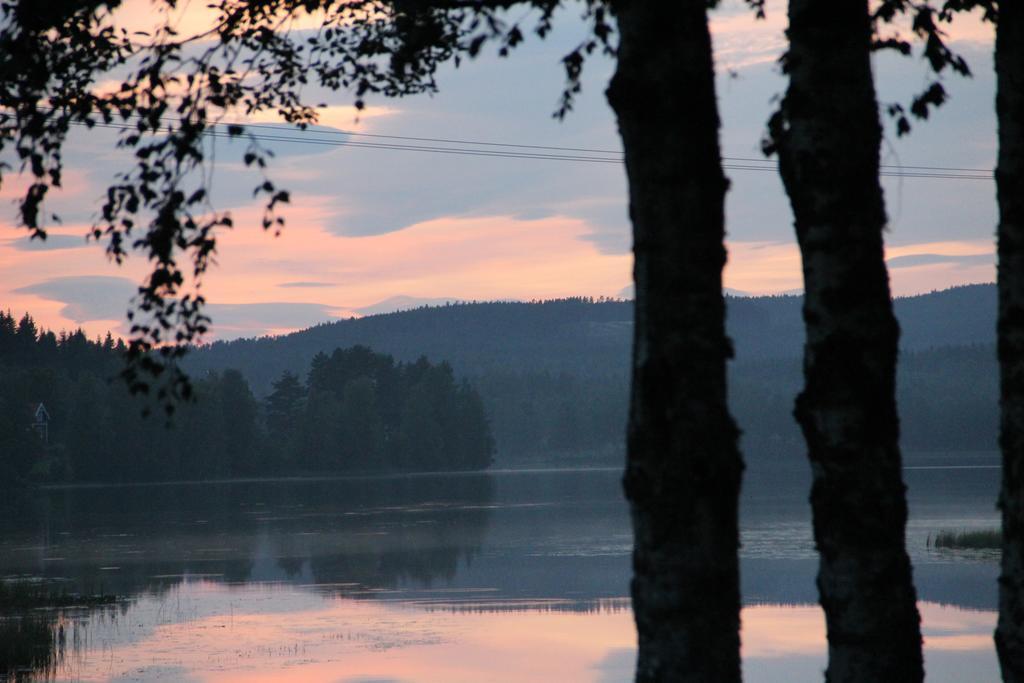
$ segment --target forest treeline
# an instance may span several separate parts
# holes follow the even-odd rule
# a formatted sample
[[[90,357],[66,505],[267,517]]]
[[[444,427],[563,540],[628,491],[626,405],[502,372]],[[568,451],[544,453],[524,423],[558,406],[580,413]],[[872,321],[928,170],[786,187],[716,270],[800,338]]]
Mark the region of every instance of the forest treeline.
[[[108,334],[105,339],[89,340],[81,330],[69,334],[40,330],[29,314],[17,320],[8,313],[0,313],[0,482],[48,481],[71,482],[184,480],[310,473],[463,470],[482,469],[491,463],[494,445],[479,394],[465,380],[457,381],[448,363],[432,364],[424,358],[405,364],[361,346],[315,355],[304,378],[284,372],[265,399],[256,398],[243,374],[234,369],[205,373],[193,380],[197,400],[180,405],[169,425],[162,417],[142,415],[140,403],[117,378],[125,345]],[[46,439],[34,425],[40,402],[48,414]]]
[[[284,336],[221,342],[195,350],[186,360],[194,373],[240,368],[258,395],[268,394],[280,373],[306,367],[313,355],[325,349],[362,344],[410,361],[422,354],[451,361],[457,376],[468,379],[479,391],[492,426],[500,465],[542,461],[576,464],[621,462],[628,405],[629,351],[632,334],[632,301],[573,298],[540,302],[496,302],[447,305],[331,322]],[[994,345],[996,291],[992,285],[970,285],[897,300],[893,303],[901,324],[902,353],[898,381],[902,444],[909,450],[987,450],[997,448],[998,406],[997,369]],[[799,296],[728,297],[728,327],[737,352],[729,374],[729,401],[742,432],[747,459],[783,456],[798,465],[805,446],[792,414],[793,401],[803,383],[800,355],[804,335]]]
[[[628,405],[628,376],[625,372],[595,377],[567,372],[555,373],[524,370],[520,372],[487,373],[473,377],[490,415],[500,464],[513,464],[518,461],[554,461],[570,464],[597,462],[616,465],[621,461]],[[998,374],[994,344],[976,344],[907,352],[901,358],[897,386],[903,447],[909,451],[965,451],[998,449]],[[792,416],[792,405],[802,383],[800,358],[780,358],[733,364],[729,379],[729,404],[741,431],[745,457],[751,461],[773,459],[804,467],[801,455],[805,449],[798,426]]]
[[[235,367],[243,371],[257,394],[264,395],[285,369],[301,374],[316,353],[360,344],[407,362],[423,356],[448,360],[460,375],[472,377],[509,373],[534,372],[599,379],[607,375],[628,375],[633,329],[633,301],[574,297],[536,302],[507,301],[451,304],[328,322],[286,335],[216,342],[193,350],[183,362],[192,373]],[[990,345],[995,343],[996,295],[994,284],[967,285],[894,300],[894,308],[901,327],[901,351],[914,352],[949,346]],[[805,333],[801,311],[802,296],[726,297],[727,325],[737,364],[801,357]]]
[[[410,359],[403,363],[359,345],[300,358],[290,343],[307,333],[273,339],[219,344],[217,349],[238,350],[237,368],[211,366],[193,370],[198,401],[180,406],[169,432],[161,418],[141,418],[139,402],[116,380],[123,344],[116,339],[90,340],[81,332],[56,334],[38,329],[30,317],[0,316],[0,464],[5,479],[37,478],[64,481],[199,479],[327,472],[481,469],[494,460],[501,466],[542,462],[578,465],[620,463],[628,405],[628,372],[620,363],[602,365],[601,359],[627,343],[614,317],[627,304],[576,299],[560,303],[452,306],[376,316],[376,326],[401,328]],[[998,408],[997,371],[993,344],[980,343],[905,351],[898,378],[902,442],[908,450],[994,450],[997,446]],[[803,443],[790,408],[802,381],[800,360],[795,355],[738,360],[730,372],[729,403],[740,427],[748,460],[779,459],[799,466]],[[787,330],[793,296],[737,301],[736,325],[760,322],[762,329]],[[491,362],[467,363],[474,372],[416,357],[410,345],[418,336],[434,336],[426,347],[458,357],[492,353]],[[41,458],[37,439],[27,426],[39,401],[51,413],[49,458]],[[264,368],[262,353],[245,354],[268,345],[287,366],[262,388],[250,374]],[[466,349],[465,327],[472,324],[498,331],[520,327],[521,349],[512,334],[482,334]],[[915,326],[939,325],[945,316],[919,316]],[[970,303],[971,287],[948,294],[963,299],[953,306]],[[454,312],[464,320],[444,333],[442,325]],[[786,343],[764,337],[760,342],[766,349]],[[931,298],[927,309],[943,309]],[[530,361],[526,339],[537,356]],[[530,319],[539,310],[542,324]],[[198,352],[200,365],[210,357]]]

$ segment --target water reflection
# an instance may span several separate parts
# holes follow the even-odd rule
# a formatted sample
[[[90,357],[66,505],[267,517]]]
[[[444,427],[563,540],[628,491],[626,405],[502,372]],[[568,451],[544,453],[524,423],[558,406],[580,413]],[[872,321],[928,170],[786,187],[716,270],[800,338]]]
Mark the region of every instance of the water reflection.
[[[388,588],[407,585],[431,586],[435,581],[452,580],[461,563],[469,563],[480,550],[492,514],[493,482],[489,477],[449,478],[402,477],[359,480],[75,489],[52,492],[35,501],[35,508],[5,517],[0,544],[0,574],[70,579],[74,584],[94,586],[123,595],[166,590],[186,577],[210,577],[229,583],[278,581],[353,584],[361,588]]]
[[[38,625],[0,617],[0,644],[21,640],[29,645],[4,659],[55,680],[348,681],[622,681],[632,675],[634,632],[627,597],[631,536],[617,469],[607,471],[507,473],[56,490],[5,503],[0,515],[0,577],[45,577],[75,588],[117,593],[131,599],[114,610],[44,613]],[[747,680],[820,680],[825,661],[824,629],[813,581],[817,562],[811,539],[804,469],[751,467],[744,492],[741,569],[745,602],[743,638]],[[927,536],[939,529],[993,525],[998,469],[948,470],[929,466],[908,472],[911,515],[908,540],[923,612],[930,680],[984,680],[996,671],[990,636],[994,622],[996,565],[991,556],[938,552],[927,547]]]
[[[244,681],[368,681],[450,683],[549,681],[602,683],[629,680],[632,671],[635,633],[628,603],[612,601],[605,605],[481,600],[465,593],[418,601],[393,595],[373,600],[329,597],[288,584],[248,584],[238,588],[206,580],[183,582],[163,594],[143,596],[117,617],[95,613],[78,624],[79,637],[68,653],[33,680],[72,681],[140,681],[163,680],[229,683]],[[820,609],[806,605],[752,605],[742,610],[745,681],[820,681],[827,654]],[[995,620],[995,612],[966,610],[933,603],[921,603],[928,681],[996,680],[998,672],[990,636]]]
[[[55,615],[36,615],[22,614],[0,618],[0,680],[7,679],[13,681],[28,680],[33,673],[46,675],[55,671],[64,650],[64,642],[62,629]]]
[[[816,605],[765,605],[745,608],[742,613],[744,681],[821,681],[828,657],[823,614]],[[918,604],[922,617],[926,678],[930,682],[999,681],[999,671],[992,639],[997,614],[990,610],[966,610],[930,602],[923,602]]]

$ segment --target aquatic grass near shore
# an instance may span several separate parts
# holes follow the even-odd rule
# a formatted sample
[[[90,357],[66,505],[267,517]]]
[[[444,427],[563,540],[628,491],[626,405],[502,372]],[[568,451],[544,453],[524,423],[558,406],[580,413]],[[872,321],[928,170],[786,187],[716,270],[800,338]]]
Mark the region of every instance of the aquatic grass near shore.
[[[960,549],[997,550],[1001,548],[1002,537],[1000,529],[979,529],[977,530],[941,530],[933,536],[929,536],[928,545],[935,548]]]
[[[65,646],[63,626],[53,614],[23,614],[12,617],[0,617],[0,681],[10,681],[14,683],[24,680],[35,680],[41,673],[46,679],[55,670],[63,655]]]
[[[0,682],[12,682],[49,679],[56,670],[65,655],[67,618],[68,609],[96,609],[115,604],[118,597],[101,591],[69,591],[67,582],[63,581],[17,578],[0,579]]]

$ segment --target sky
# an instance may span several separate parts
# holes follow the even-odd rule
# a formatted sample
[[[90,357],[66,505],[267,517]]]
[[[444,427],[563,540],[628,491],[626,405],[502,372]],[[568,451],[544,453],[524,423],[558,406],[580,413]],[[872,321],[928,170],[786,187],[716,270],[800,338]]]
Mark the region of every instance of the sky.
[[[276,237],[259,229],[260,209],[250,197],[257,178],[241,164],[242,144],[216,141],[213,171],[214,204],[232,212],[236,228],[218,235],[217,263],[202,285],[214,326],[207,340],[285,333],[327,320],[450,300],[539,299],[572,296],[629,296],[632,262],[624,169],[621,164],[439,153],[337,144],[356,142],[492,150],[512,149],[478,143],[566,147],[604,151],[574,154],[613,159],[622,147],[603,93],[614,65],[608,57],[589,59],[576,109],[562,122],[552,118],[564,79],[559,59],[586,35],[576,9],[563,13],[548,40],[530,39],[504,60],[491,53],[439,73],[440,93],[397,100],[370,99],[369,108],[357,117],[350,93],[310,91],[310,100],[327,103],[316,129],[308,133],[262,127],[259,132],[300,138],[297,142],[265,143],[276,153],[269,175],[292,194],[285,230]],[[764,126],[785,83],[776,62],[784,47],[785,3],[769,1],[767,20],[757,21],[739,0],[726,0],[711,14],[726,172],[731,181],[726,210],[729,256],[724,285],[739,294],[795,292],[802,286],[789,206],[776,172],[737,167],[757,165]],[[65,186],[46,206],[64,218],[45,243],[30,241],[16,224],[14,199],[24,184],[9,174],[0,193],[0,306],[18,315],[28,310],[45,327],[126,334],[125,311],[147,264],[135,257],[120,267],[106,259],[102,245],[84,240],[106,185],[126,161],[109,130],[73,135],[68,148]],[[884,176],[888,214],[887,255],[894,294],[904,296],[962,284],[994,281],[995,187],[991,180]],[[945,77],[951,100],[904,139],[887,123],[881,158],[887,172],[920,165],[991,170],[996,153],[991,28],[970,16],[949,30],[954,47],[968,58],[973,78]],[[873,62],[880,102],[906,101],[928,82],[921,59],[884,55]],[[153,20],[147,0],[133,0],[119,19],[126,26]],[[416,142],[368,135],[475,141],[471,144]],[[189,8],[181,20],[183,29],[202,24],[203,15]],[[248,121],[278,127],[271,114]]]

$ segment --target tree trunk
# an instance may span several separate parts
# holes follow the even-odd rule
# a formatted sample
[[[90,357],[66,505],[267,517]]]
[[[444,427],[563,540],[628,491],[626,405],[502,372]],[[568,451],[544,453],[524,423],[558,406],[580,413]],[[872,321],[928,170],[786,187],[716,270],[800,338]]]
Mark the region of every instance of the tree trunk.
[[[907,513],[899,447],[895,390],[898,326],[893,315],[882,238],[887,216],[878,176],[881,133],[870,63],[870,24],[866,0],[790,0],[789,51],[783,64],[791,80],[780,110],[770,126],[780,157],[780,170],[794,213],[796,231],[802,254],[805,289],[805,388],[796,403],[795,415],[805,435],[814,480],[811,495],[815,540],[820,555],[818,587],[826,618],[829,646],[828,682],[893,681],[907,683],[923,680],[920,623],[904,536]]]
[[[1000,609],[995,638],[1004,682],[1024,683],[1024,9],[1019,2],[1000,2],[997,27],[995,57],[997,84],[996,108],[998,117],[999,149],[996,177],[1000,217],[998,231],[998,293],[999,299],[998,344],[1001,378],[1001,447],[1003,455],[1002,485],[1000,499],[1003,527],[1003,556],[999,583]]]
[[[725,333],[721,273],[725,262],[723,205],[727,184],[721,166],[712,56],[704,0],[657,3],[644,0],[613,2],[620,38],[617,69],[606,95],[616,114],[624,148],[634,238],[636,301],[627,465],[624,480],[635,536],[632,594],[639,641],[636,682],[673,681],[728,683],[740,680],[739,636],[738,499],[742,463],[737,444],[738,433],[726,404],[726,364],[732,350]]]

